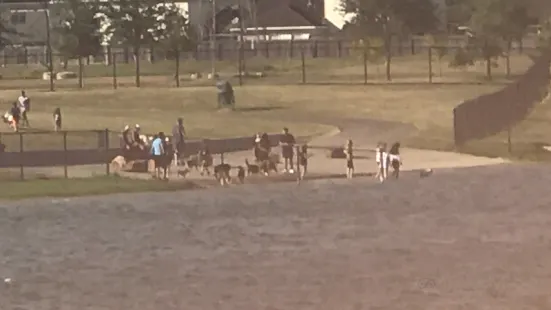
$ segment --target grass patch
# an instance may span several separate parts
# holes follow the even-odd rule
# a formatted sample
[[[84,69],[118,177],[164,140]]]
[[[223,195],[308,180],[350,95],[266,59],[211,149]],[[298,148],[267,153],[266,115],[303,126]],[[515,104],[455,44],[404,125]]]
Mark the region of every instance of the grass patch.
[[[303,66],[298,50],[294,57],[279,57],[275,58],[251,57],[246,59],[245,66],[247,72],[264,72],[265,78],[245,77],[245,83],[254,85],[263,84],[302,84],[304,66],[306,83],[339,84],[364,84],[364,57],[360,51],[348,56],[336,58],[306,58]],[[395,56],[391,62],[391,71],[392,83],[429,83],[429,67],[428,55],[425,51],[413,56]],[[486,78],[485,63],[480,63],[468,68],[449,68],[449,55],[440,59],[435,55],[432,61],[432,77],[434,83],[484,83]],[[3,79],[0,82],[0,89],[48,89],[49,81],[41,81],[42,73],[46,70],[42,65],[8,65],[0,70]],[[175,87],[175,61],[160,61],[152,63],[143,60],[141,67],[142,87]],[[205,77],[211,70],[211,61],[202,61],[186,60],[181,63],[179,75],[183,86],[203,86],[213,84]],[[113,68],[102,63],[83,65],[84,89],[112,88]],[[368,83],[387,83],[384,58],[367,62],[366,66]],[[131,87],[135,85],[134,81],[135,69],[134,63],[118,63],[116,70],[119,87]],[[238,60],[228,60],[216,62],[216,69],[224,78],[228,78],[238,84]],[[513,55],[510,60],[511,78],[522,74],[532,62],[527,55]],[[507,82],[505,59],[499,59],[493,71],[494,82]],[[78,83],[76,79],[56,81],[57,89],[78,88]],[[190,73],[202,72],[204,79],[190,80]],[[73,64],[68,67],[68,71],[79,72],[79,67]],[[64,71],[63,67],[58,67],[55,71]]]
[[[77,179],[58,179],[38,180],[16,181],[3,181],[0,190],[0,200],[13,200],[38,197],[70,197],[100,195],[119,193],[147,192],[174,191],[198,188],[196,184],[187,181],[177,182],[170,182],[129,179],[115,176],[98,177]]]

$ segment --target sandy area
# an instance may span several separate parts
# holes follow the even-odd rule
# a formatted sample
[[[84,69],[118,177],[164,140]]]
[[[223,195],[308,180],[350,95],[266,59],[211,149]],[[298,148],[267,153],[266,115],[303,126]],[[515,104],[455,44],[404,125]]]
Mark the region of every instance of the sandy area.
[[[2,203],[0,207],[0,276],[12,278],[12,284],[0,285],[0,309],[66,310],[256,309],[549,309],[551,280],[551,218],[549,189],[551,167],[531,165],[497,165],[489,167],[437,170],[432,177],[421,179],[413,172],[397,182],[377,184],[370,179],[313,181],[301,184],[254,185],[165,194],[142,194],[54,200],[44,199]]]

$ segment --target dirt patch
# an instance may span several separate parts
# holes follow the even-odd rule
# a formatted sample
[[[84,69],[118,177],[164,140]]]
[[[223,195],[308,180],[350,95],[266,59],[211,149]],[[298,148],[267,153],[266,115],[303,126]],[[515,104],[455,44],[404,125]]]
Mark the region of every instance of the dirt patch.
[[[431,177],[420,179],[418,174],[407,174],[402,180],[381,185],[370,179],[313,181],[297,185],[292,183],[255,185],[176,193],[117,195],[103,197],[55,200],[43,199],[1,204],[0,212],[0,276],[12,278],[12,284],[0,285],[0,308],[43,309],[135,309],[140,310],[183,309],[484,309],[550,308],[548,289],[551,285],[550,212],[551,197],[548,193],[551,167],[532,165],[497,165],[492,167],[438,170]]]

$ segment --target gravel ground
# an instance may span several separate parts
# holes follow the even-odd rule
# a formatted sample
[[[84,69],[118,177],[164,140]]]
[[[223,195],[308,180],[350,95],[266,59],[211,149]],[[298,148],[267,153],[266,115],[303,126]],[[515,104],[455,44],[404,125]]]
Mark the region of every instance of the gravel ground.
[[[254,185],[164,194],[141,194],[55,200],[45,199],[0,203],[0,276],[12,278],[11,284],[0,283],[0,309],[65,310],[102,309],[116,310],[215,309],[354,309],[551,309],[551,263],[551,196],[548,189],[551,179],[551,167],[532,165],[498,165],[489,167],[437,170],[433,176],[422,179],[412,172],[397,182],[378,184],[370,179],[311,181],[298,186],[294,183]]]

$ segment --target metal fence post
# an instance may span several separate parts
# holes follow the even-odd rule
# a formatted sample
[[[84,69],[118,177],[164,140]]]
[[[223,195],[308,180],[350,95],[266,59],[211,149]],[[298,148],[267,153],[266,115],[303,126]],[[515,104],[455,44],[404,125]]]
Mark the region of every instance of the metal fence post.
[[[305,84],[306,84],[306,73],[305,62],[305,58],[304,49],[302,49],[301,52],[301,61],[302,79],[302,83]]]
[[[300,151],[300,146],[296,146],[296,165],[297,179],[297,183],[300,183],[302,179],[300,163],[301,154]]]
[[[363,60],[364,78],[364,85],[367,85],[368,83],[368,74],[367,59],[368,57],[367,52],[364,48],[363,55]]]
[[[109,176],[110,174],[110,168],[109,153],[110,149],[109,136],[109,129],[105,129],[104,133],[105,135],[104,144],[105,148],[106,166],[106,175]]]
[[[429,73],[428,79],[429,77],[429,83],[432,84],[433,82],[433,75],[432,56],[432,46],[429,46],[428,49],[428,60],[429,70],[428,75]]]
[[[63,141],[64,159],[64,176],[67,180],[68,176],[68,155],[67,150],[68,152],[67,143],[67,131],[63,131]]]
[[[117,60],[116,53],[113,53],[111,59],[112,57],[112,66],[113,84],[113,89],[115,89],[116,90],[118,86],[117,79]]]
[[[24,180],[24,164],[23,160],[24,156],[24,149],[23,145],[24,145],[23,133],[19,133],[20,151],[19,162],[20,160],[20,179],[23,180]]]

